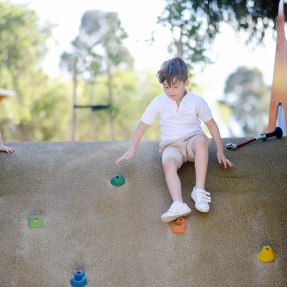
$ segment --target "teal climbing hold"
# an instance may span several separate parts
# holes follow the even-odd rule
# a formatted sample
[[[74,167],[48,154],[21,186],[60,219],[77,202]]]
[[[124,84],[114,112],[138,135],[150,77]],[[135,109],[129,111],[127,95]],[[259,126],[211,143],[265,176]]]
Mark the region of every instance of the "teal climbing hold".
[[[28,224],[29,228],[39,228],[44,226],[44,220],[42,216],[31,216],[28,220]]]
[[[117,186],[121,186],[126,182],[124,177],[121,175],[115,175],[111,178],[110,182],[112,185]]]

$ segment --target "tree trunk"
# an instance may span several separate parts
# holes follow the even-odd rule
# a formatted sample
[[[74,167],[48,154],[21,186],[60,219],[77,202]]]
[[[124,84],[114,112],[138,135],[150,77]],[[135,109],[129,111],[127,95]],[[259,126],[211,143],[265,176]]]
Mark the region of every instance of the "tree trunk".
[[[75,122],[75,117],[76,117],[75,113],[76,97],[77,79],[77,58],[74,58],[73,61],[73,81],[74,85],[73,98],[73,102],[72,119],[72,133],[71,140],[74,141],[75,141],[75,129],[76,131]]]
[[[109,102],[110,106],[109,113],[110,131],[110,136],[112,141],[116,140],[115,139],[114,130],[114,123],[112,115],[113,103],[112,86],[112,76],[110,71],[110,67],[109,64],[107,68],[108,82],[108,90]]]

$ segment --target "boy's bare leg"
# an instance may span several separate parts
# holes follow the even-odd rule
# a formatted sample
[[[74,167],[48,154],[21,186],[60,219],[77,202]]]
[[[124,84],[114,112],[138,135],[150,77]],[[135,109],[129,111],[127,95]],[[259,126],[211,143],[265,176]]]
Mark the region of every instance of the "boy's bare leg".
[[[179,163],[175,158],[169,157],[163,162],[163,167],[168,188],[171,196],[174,202],[179,201],[183,202],[181,187],[181,182],[179,177],[177,173]]]
[[[201,136],[197,136],[199,137],[195,138],[192,144],[192,150],[195,155],[195,163],[196,183],[196,187],[199,188],[203,188],[204,190],[206,177],[208,162],[208,143],[205,137]]]

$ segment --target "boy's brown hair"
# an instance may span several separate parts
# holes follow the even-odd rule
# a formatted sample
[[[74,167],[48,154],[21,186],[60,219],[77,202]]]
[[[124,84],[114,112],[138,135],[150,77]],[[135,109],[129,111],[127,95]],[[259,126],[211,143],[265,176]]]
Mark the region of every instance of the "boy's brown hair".
[[[185,82],[188,78],[188,68],[186,64],[181,58],[177,57],[174,58],[164,62],[161,66],[160,70],[157,72],[157,76],[160,83],[162,84],[166,80],[169,86],[170,86],[177,80]]]

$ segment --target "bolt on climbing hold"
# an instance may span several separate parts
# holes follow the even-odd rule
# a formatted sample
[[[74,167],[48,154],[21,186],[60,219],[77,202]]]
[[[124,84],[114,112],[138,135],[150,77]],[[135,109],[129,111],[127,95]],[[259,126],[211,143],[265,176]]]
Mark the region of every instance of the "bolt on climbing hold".
[[[84,271],[80,270],[77,270],[71,280],[70,283],[73,287],[83,287],[87,285],[87,281]]]
[[[171,221],[170,228],[173,232],[180,233],[184,233],[186,230],[186,219],[182,217],[179,217],[179,218],[172,222]]]
[[[275,255],[275,254],[271,246],[264,246],[258,255],[258,259],[262,261],[263,262],[267,263],[272,261],[276,258]]]
[[[28,223],[28,227],[31,228],[39,228],[44,226],[44,220],[42,216],[31,216],[30,218],[29,216]]]
[[[115,175],[111,178],[110,183],[114,186],[120,186],[124,184],[125,182],[125,178],[121,175]]]

